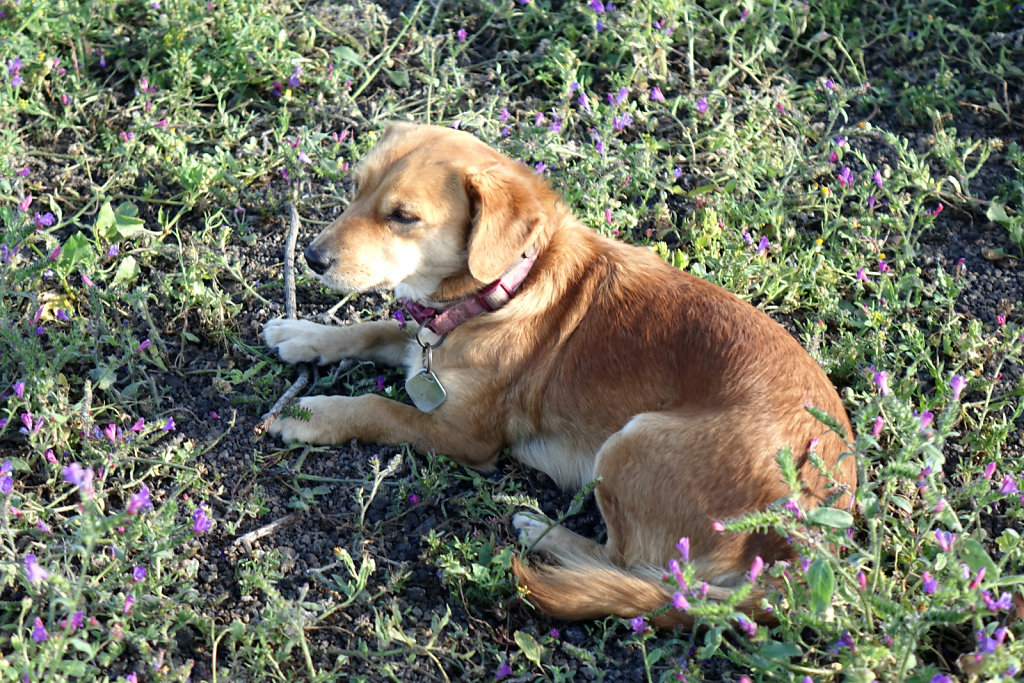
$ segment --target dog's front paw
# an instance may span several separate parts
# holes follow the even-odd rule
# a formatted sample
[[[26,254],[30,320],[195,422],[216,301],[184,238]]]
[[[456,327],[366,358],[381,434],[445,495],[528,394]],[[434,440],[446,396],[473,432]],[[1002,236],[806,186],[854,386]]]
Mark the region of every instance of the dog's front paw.
[[[556,524],[544,515],[532,512],[521,512],[514,515],[512,522],[518,533],[520,543],[524,548],[531,549],[536,547],[543,537]]]
[[[336,421],[331,419],[330,403],[339,397],[314,396],[300,399],[289,411],[289,415],[279,417],[270,424],[268,430],[270,434],[279,437],[285,442],[299,442],[320,445],[328,445],[338,443]]]
[[[292,364],[306,362],[327,363],[334,354],[330,353],[330,328],[307,320],[298,320],[278,318],[269,321],[265,324],[262,332],[265,343],[277,352],[282,360]]]

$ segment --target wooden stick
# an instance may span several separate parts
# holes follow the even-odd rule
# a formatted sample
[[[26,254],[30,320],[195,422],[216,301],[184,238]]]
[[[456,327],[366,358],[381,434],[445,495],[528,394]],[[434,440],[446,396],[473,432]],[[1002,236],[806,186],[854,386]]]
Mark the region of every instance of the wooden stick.
[[[290,215],[290,226],[286,241],[284,263],[285,312],[288,319],[296,319],[296,302],[294,268],[294,253],[300,222],[298,213],[294,205],[290,202],[285,203]],[[309,384],[311,377],[311,373],[308,364],[300,364],[299,369],[299,374],[290,388],[281,396],[268,413],[264,415],[254,429],[254,433],[258,435],[265,433],[269,427],[276,419],[293,398]]]
[[[250,553],[252,550],[252,543],[259,539],[274,533],[279,528],[297,521],[304,513],[297,511],[287,515],[268,524],[253,530],[235,539],[232,543],[233,546],[243,545]]]

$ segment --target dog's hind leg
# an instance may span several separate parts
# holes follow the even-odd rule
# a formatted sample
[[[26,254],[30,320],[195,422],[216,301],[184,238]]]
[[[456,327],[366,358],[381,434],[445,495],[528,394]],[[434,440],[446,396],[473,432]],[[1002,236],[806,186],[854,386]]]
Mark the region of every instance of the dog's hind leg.
[[[528,547],[536,541],[536,548],[561,563],[572,563],[580,554],[601,555],[620,567],[646,566],[665,567],[670,559],[680,557],[675,544],[683,537],[690,538],[691,558],[701,576],[725,585],[741,578],[756,554],[768,561],[786,555],[783,539],[767,534],[725,534],[714,531],[713,523],[742,511],[760,508],[787,492],[775,470],[773,445],[751,443],[743,424],[733,416],[717,412],[684,414],[667,412],[639,414],[604,442],[595,459],[594,476],[600,479],[594,494],[607,527],[607,542],[602,546],[559,526],[547,531],[549,525],[522,513],[514,521]]]

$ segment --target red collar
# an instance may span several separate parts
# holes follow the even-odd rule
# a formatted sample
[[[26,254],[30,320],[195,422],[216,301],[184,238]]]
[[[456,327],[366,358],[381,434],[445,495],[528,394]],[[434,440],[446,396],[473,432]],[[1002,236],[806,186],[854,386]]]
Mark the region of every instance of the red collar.
[[[534,247],[498,279],[491,283],[475,294],[454,304],[438,309],[422,305],[410,299],[402,298],[402,307],[422,326],[441,336],[445,335],[467,320],[487,312],[495,311],[505,305],[515,294],[529,273],[537,257],[538,250]]]

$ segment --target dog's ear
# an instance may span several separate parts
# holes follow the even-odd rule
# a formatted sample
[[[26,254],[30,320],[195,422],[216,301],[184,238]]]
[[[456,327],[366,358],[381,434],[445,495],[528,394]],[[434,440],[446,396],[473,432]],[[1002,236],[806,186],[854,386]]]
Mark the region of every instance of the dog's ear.
[[[465,188],[470,201],[471,224],[467,245],[469,270],[473,277],[482,282],[490,282],[499,278],[518,256],[524,253],[535,240],[542,225],[544,213],[536,182],[526,173],[506,162],[481,171],[469,172],[464,176]]]

